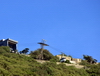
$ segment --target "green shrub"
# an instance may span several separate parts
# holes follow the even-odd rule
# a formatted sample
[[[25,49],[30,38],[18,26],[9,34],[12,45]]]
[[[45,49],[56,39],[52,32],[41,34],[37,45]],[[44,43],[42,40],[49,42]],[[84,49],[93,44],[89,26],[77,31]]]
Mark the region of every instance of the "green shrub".
[[[91,64],[86,61],[86,60],[82,60],[79,64],[81,65],[85,65],[86,66]]]
[[[90,76],[100,76],[100,64],[96,65],[92,64],[94,65],[89,66],[89,69],[85,70],[89,73]]]
[[[50,62],[59,62],[59,58],[55,56],[51,59],[50,58]]]
[[[65,63],[71,64],[69,60],[66,60]]]
[[[9,53],[10,53],[10,48],[6,46],[0,46],[0,54]]]
[[[43,60],[49,60],[54,58],[54,57],[48,50],[44,49],[43,50]],[[32,58],[37,59],[41,59],[41,49],[37,49],[37,50],[31,52],[30,54]]]

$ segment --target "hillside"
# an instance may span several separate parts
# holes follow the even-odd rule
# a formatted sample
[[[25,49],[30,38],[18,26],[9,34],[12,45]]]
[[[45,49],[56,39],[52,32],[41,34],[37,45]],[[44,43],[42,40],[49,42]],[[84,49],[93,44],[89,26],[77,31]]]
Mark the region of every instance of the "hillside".
[[[52,61],[48,62],[46,62],[42,64],[38,62],[34,59],[31,57],[30,57],[23,55],[13,53],[9,53],[9,48],[7,47],[2,46],[4,47],[0,47],[0,76],[100,76],[100,64],[96,65],[92,65],[94,66],[90,68],[89,70],[85,69],[78,69],[73,66],[66,66],[66,65],[62,63],[63,64],[56,64],[56,63]],[[97,69],[93,69],[93,67],[96,67],[94,68],[98,67]]]

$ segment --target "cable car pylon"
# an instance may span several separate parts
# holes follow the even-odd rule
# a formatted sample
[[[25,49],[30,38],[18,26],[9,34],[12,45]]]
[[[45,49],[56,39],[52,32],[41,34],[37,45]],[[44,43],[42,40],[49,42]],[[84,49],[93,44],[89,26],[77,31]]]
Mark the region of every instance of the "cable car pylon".
[[[41,60],[43,60],[43,52],[44,46],[50,46],[47,44],[45,44],[46,40],[42,39],[42,42],[37,43],[41,45],[41,50],[39,58]]]

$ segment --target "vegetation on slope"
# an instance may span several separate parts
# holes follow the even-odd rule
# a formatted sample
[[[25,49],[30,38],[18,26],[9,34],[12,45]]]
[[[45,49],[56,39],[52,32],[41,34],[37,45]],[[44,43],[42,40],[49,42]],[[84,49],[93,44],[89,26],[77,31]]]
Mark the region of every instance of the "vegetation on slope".
[[[41,64],[35,61],[31,56],[29,57],[28,57],[24,55],[12,53],[11,54],[9,48],[7,47],[2,46],[1,48],[0,46],[0,76],[99,76],[100,74],[99,74],[99,70],[97,69],[96,71],[94,70],[91,71],[95,73],[95,75],[91,75],[91,73],[90,75],[91,69],[88,70],[84,69],[78,69],[72,66],[66,66],[66,65],[62,63],[63,64],[57,64],[54,62],[53,61],[44,63],[45,64]],[[96,66],[100,67],[100,65],[95,65],[97,66],[93,65],[96,67]],[[98,72],[96,72],[97,70]]]
[[[48,50],[44,49],[43,50],[43,60],[49,60],[55,62],[59,61],[59,58],[55,56],[52,55]],[[35,59],[39,59],[41,54],[41,49],[36,49],[38,50],[33,51],[30,53],[31,57]]]

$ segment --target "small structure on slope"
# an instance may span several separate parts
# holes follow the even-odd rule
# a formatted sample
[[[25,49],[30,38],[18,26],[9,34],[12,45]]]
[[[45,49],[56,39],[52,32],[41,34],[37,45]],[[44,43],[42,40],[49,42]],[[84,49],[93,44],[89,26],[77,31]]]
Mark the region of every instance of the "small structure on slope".
[[[82,60],[83,59],[72,58],[68,56],[67,56],[55,55],[60,59],[62,59],[63,58],[70,61],[72,64],[77,64],[81,62]]]
[[[17,48],[18,41],[13,40],[9,38],[8,39],[4,39],[0,40],[0,46],[9,46],[11,51],[12,52],[16,52]]]

